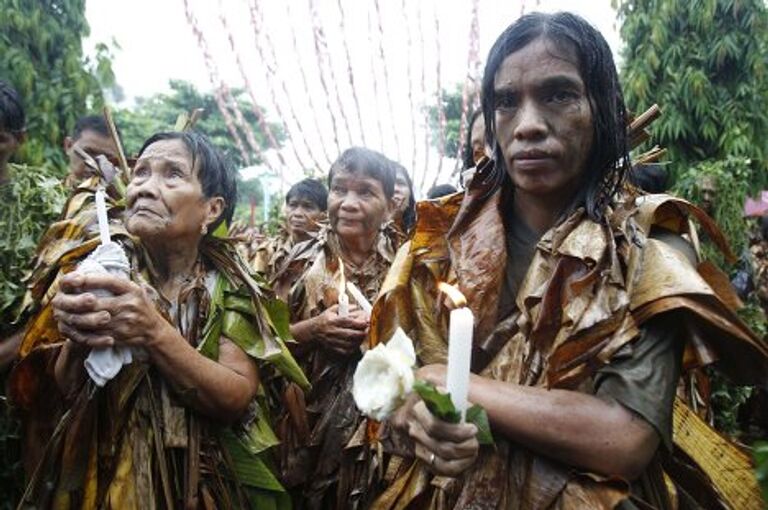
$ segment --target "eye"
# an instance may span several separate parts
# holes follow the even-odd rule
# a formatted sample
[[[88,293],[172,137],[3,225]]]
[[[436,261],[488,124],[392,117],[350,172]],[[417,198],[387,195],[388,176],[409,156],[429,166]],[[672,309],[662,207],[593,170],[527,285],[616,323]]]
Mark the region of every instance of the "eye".
[[[579,98],[578,94],[570,90],[561,89],[555,91],[550,95],[549,100],[556,103],[566,103],[575,100]]]
[[[140,178],[145,177],[149,175],[149,171],[148,167],[144,166],[139,166],[133,169],[133,177],[138,177]]]
[[[511,92],[501,92],[496,96],[495,103],[495,108],[498,109],[508,110],[517,107],[518,103],[518,99],[517,95]]]
[[[345,189],[341,186],[337,185],[335,185],[331,187],[331,192],[335,193],[336,194],[343,194],[345,193]]]

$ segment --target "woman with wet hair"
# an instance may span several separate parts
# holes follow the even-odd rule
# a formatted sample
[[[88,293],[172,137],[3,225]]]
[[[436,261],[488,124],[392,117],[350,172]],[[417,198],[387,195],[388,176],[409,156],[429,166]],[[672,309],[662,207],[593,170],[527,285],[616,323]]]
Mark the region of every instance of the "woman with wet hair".
[[[716,352],[733,378],[744,383],[768,385],[768,348],[736,317],[727,293],[711,288],[696,266],[696,254],[682,236],[689,233],[691,215],[714,235],[715,227],[702,213],[680,199],[661,195],[644,197],[629,195],[624,183],[629,166],[625,108],[611,51],[603,37],[584,19],[569,13],[524,15],[503,32],[490,51],[483,79],[482,100],[487,140],[493,140],[493,160],[478,169],[466,193],[443,201],[420,202],[413,239],[399,254],[388,281],[394,282],[374,308],[370,346],[388,340],[398,325],[413,338],[420,367],[415,377],[445,387],[450,307],[435,286],[440,281],[456,286],[462,292],[475,319],[468,400],[485,408],[496,444],[480,447],[473,423],[448,423],[432,415],[423,400],[413,395],[385,425],[401,433],[384,439],[413,454],[393,458],[385,468],[389,487],[372,508],[507,509],[538,508],[670,508],[672,504],[659,457],[672,452],[672,413],[684,352],[692,367],[713,360],[707,353]],[[689,485],[679,492],[708,502],[715,491],[694,493]]]

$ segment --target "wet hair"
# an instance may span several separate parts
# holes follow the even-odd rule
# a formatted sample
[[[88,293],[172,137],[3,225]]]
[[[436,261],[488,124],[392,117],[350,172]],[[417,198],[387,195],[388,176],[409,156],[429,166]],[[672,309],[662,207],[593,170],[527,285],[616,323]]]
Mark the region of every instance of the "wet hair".
[[[474,124],[483,113],[482,109],[478,109],[472,113],[469,119],[462,156],[463,170],[475,167],[475,164],[472,143],[472,132]]]
[[[217,220],[210,225],[209,235],[217,228],[222,221],[231,222],[237,199],[237,183],[234,170],[221,151],[204,135],[194,131],[187,131],[183,132],[161,132],[153,135],[145,141],[138,153],[139,158],[150,145],[160,141],[181,140],[189,151],[192,157],[192,164],[193,168],[197,167],[197,177],[201,184],[203,195],[208,199],[219,196],[223,198],[225,202],[224,210]]]
[[[15,88],[5,81],[0,80],[0,130],[9,132],[17,136],[22,134],[26,129],[26,117],[25,112],[21,98]]]
[[[497,166],[496,184],[510,183],[500,145],[495,140],[495,113],[496,99],[494,81],[501,64],[508,55],[520,50],[538,38],[543,37],[561,47],[572,49],[578,57],[577,65],[588,96],[593,120],[593,144],[586,165],[587,170],[579,193],[575,198],[574,207],[584,205],[591,220],[601,221],[606,208],[611,202],[615,194],[623,184],[630,167],[626,129],[625,106],[616,68],[610,48],[602,35],[584,19],[571,13],[562,12],[554,14],[532,13],[521,17],[501,34],[494,44],[488,56],[482,83],[482,107],[486,123],[486,140],[493,140],[494,159]]]
[[[450,184],[440,184],[431,188],[427,193],[427,199],[434,199],[449,195],[457,192],[456,188]]]
[[[639,188],[648,193],[662,193],[667,190],[668,184],[668,173],[665,167],[659,163],[642,164],[634,165],[629,175],[629,180]]]
[[[390,161],[393,167],[395,180],[396,182],[398,174],[402,175],[405,179],[409,189],[409,197],[407,206],[402,215],[402,223],[406,232],[409,232],[415,224],[416,217],[414,192],[412,180],[406,168],[401,164],[395,161]]]
[[[340,171],[344,171],[355,174],[361,174],[373,178],[381,183],[386,198],[390,200],[394,194],[395,172],[390,160],[380,153],[363,147],[351,147],[342,153],[331,166],[328,177],[328,185],[330,189],[331,182],[335,173]]]
[[[315,204],[320,211],[327,211],[327,205],[328,192],[325,186],[319,181],[315,179],[307,178],[293,185],[288,191],[285,197],[286,205],[291,199],[295,198],[299,199],[304,198]]]
[[[111,137],[108,125],[103,116],[97,115],[86,115],[88,116],[83,116],[77,119],[71,136],[73,140],[78,140],[84,131],[91,131],[108,138]],[[118,136],[122,136],[121,135],[118,129]]]

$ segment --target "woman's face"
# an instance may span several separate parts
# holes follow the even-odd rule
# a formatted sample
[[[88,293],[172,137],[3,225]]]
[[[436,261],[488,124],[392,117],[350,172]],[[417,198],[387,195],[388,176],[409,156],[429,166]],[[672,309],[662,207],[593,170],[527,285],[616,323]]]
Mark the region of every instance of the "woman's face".
[[[341,238],[349,241],[374,237],[378,234],[381,226],[390,213],[391,201],[387,199],[381,181],[360,173],[350,173],[345,170],[335,171],[331,181],[328,202],[328,212],[330,224],[333,229]]]
[[[575,51],[561,47],[544,38],[538,38],[519,50],[507,56],[497,71],[494,84],[496,99],[495,109],[496,139],[501,148],[508,172],[517,191],[558,203],[568,199],[578,187],[586,166],[593,142],[593,121],[588,94],[579,70]]]
[[[205,198],[196,170],[192,164],[192,157],[182,140],[160,140],[146,148],[136,163],[126,194],[126,224],[128,231],[145,241],[160,240],[166,244],[168,241],[198,243],[203,234],[203,227],[214,221],[223,212],[224,201],[221,197]]]
[[[311,232],[316,232],[319,228],[319,223],[322,219],[325,213],[319,208],[317,204],[308,197],[304,196],[292,196],[287,202],[285,206],[285,211],[286,221],[289,233],[294,241],[300,241],[308,239]]]
[[[401,169],[396,172],[394,191],[392,199],[394,206],[394,212],[398,214],[402,214],[408,206],[411,194],[410,188],[406,178],[403,174]]]
[[[474,163],[476,164],[484,157],[491,157],[491,151],[485,142],[485,131],[486,127],[483,115],[479,115],[472,126],[471,133],[471,145]]]

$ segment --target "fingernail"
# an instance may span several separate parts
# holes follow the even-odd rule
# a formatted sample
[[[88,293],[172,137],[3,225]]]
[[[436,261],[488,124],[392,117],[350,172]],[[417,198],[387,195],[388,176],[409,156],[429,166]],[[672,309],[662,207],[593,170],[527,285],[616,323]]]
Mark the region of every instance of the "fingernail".
[[[111,316],[108,312],[103,312],[100,317],[100,321],[99,321],[101,325],[104,325],[110,322]]]

